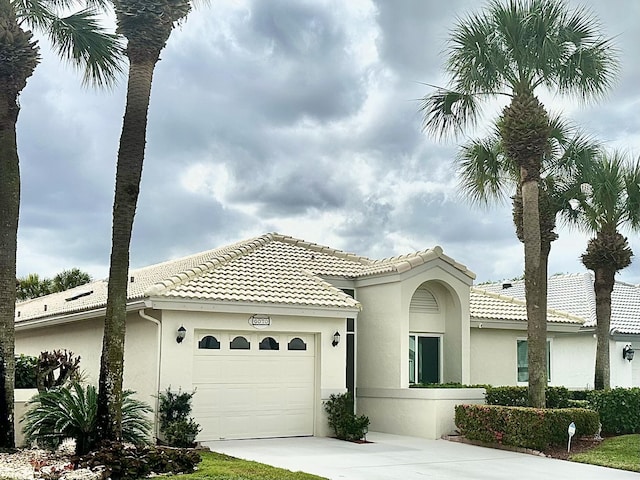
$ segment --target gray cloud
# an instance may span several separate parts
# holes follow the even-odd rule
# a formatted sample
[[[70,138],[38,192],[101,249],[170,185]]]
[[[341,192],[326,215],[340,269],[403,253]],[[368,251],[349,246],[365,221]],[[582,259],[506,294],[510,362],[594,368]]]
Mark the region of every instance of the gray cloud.
[[[477,7],[473,1],[427,2],[418,0],[361,2],[319,1],[220,1],[194,11],[184,26],[174,31],[156,69],[151,101],[144,173],[132,243],[131,265],[139,266],[215,247],[269,231],[278,231],[376,258],[442,245],[446,253],[478,273],[479,280],[509,278],[522,274],[522,250],[514,234],[508,205],[482,210],[465,203],[457,194],[454,163],[457,142],[441,143],[420,131],[419,98],[430,92],[425,84],[443,82],[443,55],[447,31],[457,16]],[[99,277],[106,275],[109,255],[115,162],[124,106],[125,81],[110,93],[81,89],[77,75],[62,67],[45,47],[42,61],[21,97],[22,109],[18,127],[23,187],[18,259],[19,275],[35,272],[50,276],[64,268],[81,267]],[[636,20],[640,6],[634,0],[614,0],[606,4],[589,1],[610,34],[617,34],[623,63],[620,81],[607,100],[590,106],[578,106],[560,99],[551,99],[553,109],[566,109],[574,120],[607,142],[640,153],[640,92],[636,89],[640,64],[635,51],[640,35]],[[552,253],[550,271],[574,272],[583,270],[577,259],[587,243],[584,236],[564,230]],[[635,264],[621,275],[630,281],[640,283],[640,270]],[[630,236],[631,245],[640,252],[636,233]]]

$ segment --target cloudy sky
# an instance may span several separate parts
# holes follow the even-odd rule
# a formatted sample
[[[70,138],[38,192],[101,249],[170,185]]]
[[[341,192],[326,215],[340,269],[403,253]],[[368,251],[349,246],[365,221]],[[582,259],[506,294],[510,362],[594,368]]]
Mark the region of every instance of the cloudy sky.
[[[143,266],[274,231],[378,259],[441,245],[445,252],[477,273],[477,281],[511,278],[523,273],[522,247],[515,237],[508,204],[483,210],[468,204],[458,195],[454,161],[460,140],[442,143],[422,132],[419,99],[431,91],[424,83],[444,85],[443,52],[448,30],[458,17],[478,7],[473,0],[268,0],[218,0],[191,13],[186,23],[174,31],[156,69],[152,93],[145,164],[132,244],[132,267]],[[34,272],[47,276],[76,266],[101,279],[108,274],[115,165],[125,97],[125,81],[112,91],[94,91],[80,87],[80,76],[56,59],[42,40],[42,61],[22,94],[18,133],[23,188],[18,251],[18,276]],[[616,38],[622,61],[622,72],[613,92],[599,104],[587,106],[547,95],[542,98],[552,112],[561,112],[612,148],[621,148],[633,156],[640,156],[640,25],[640,3],[636,0],[570,0],[570,5],[588,5],[600,19],[607,34]],[[562,227],[550,257],[549,273],[576,273],[585,270],[578,261],[589,237]],[[640,284],[639,260],[618,277]],[[640,241],[638,233],[629,235],[632,247],[640,258]],[[494,113],[487,109],[487,124]]]

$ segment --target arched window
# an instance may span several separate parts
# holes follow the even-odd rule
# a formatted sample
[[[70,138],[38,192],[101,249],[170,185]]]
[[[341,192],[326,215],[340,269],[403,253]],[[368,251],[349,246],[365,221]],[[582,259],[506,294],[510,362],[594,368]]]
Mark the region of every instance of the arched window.
[[[208,335],[199,340],[198,347],[200,349],[220,349],[220,343],[214,336]]]
[[[250,343],[245,337],[241,336],[236,336],[230,343],[230,349],[246,349],[246,350],[250,349]]]
[[[260,342],[259,346],[259,350],[279,350],[279,344],[274,338],[270,337],[266,337]]]
[[[306,350],[307,346],[305,342],[301,339],[297,337],[291,340],[288,344],[288,350]]]

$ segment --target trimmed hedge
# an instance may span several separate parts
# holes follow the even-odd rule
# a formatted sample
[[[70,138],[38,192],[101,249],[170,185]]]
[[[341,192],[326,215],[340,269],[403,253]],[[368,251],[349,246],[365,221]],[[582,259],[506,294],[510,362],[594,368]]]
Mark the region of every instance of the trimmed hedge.
[[[640,388],[637,387],[633,388],[615,388],[610,390],[590,391],[586,397],[590,407],[599,413],[602,424],[602,433],[627,434],[640,433]]]
[[[417,383],[408,385],[411,388],[419,388],[442,389],[446,389],[479,388],[487,388],[487,385],[483,384],[469,385],[462,384],[458,382],[451,382],[447,383]]]
[[[462,434],[468,439],[534,449],[543,450],[551,445],[560,445],[566,443],[568,439],[568,426],[573,421],[576,426],[576,436],[585,436],[597,434],[599,426],[599,417],[596,412],[586,409],[577,408],[555,409],[538,409],[527,407],[510,407],[490,405],[456,405],[455,410],[455,423]]]
[[[486,391],[485,398],[488,405],[515,406],[528,406],[528,387],[522,386],[501,386],[497,387],[487,386]],[[565,387],[546,387],[546,406],[553,409],[570,407],[571,392]]]

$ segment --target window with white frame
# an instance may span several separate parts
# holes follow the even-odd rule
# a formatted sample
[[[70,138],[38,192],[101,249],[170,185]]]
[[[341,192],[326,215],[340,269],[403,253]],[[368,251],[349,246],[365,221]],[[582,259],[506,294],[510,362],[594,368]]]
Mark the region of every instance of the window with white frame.
[[[517,339],[517,382],[528,382],[529,371],[528,370],[528,342],[524,339]],[[551,348],[551,344],[550,340],[547,340],[547,378],[549,382],[551,379],[551,358],[550,354]]]
[[[437,335],[433,335],[413,333],[409,335],[409,383],[441,383],[441,336]]]

